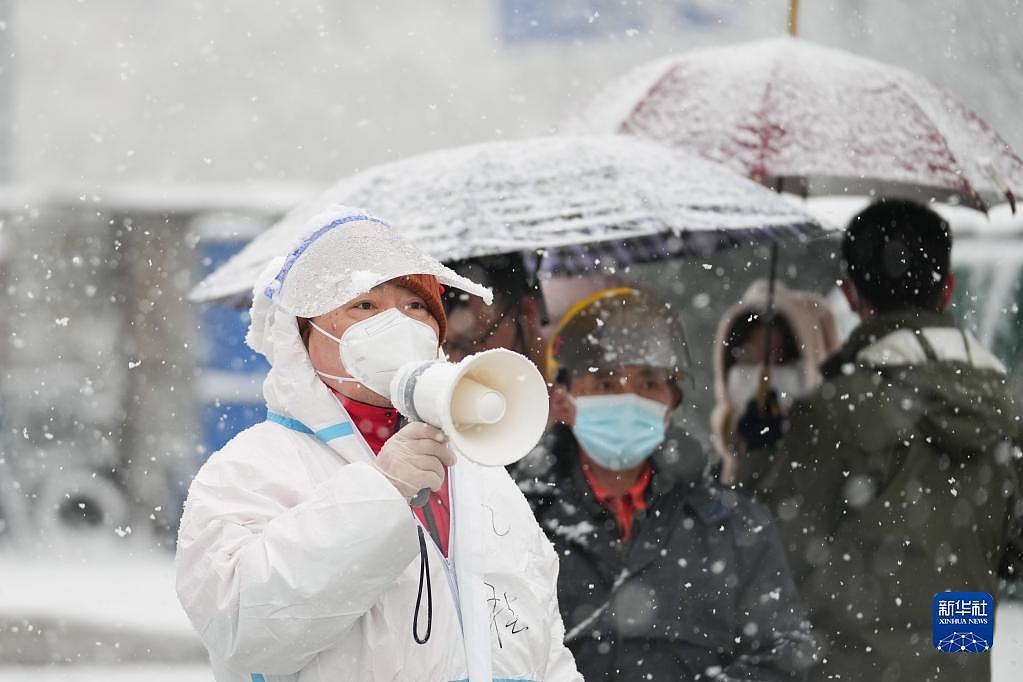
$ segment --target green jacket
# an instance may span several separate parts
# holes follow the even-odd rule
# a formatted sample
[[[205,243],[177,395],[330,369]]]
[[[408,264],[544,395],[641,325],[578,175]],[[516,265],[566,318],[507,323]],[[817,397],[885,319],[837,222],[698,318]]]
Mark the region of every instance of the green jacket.
[[[819,679],[887,681],[977,681],[990,679],[990,654],[937,653],[932,644],[932,605],[935,594],[944,591],[996,591],[999,574],[1014,575],[1022,546],[1020,423],[1001,363],[944,315],[933,313],[877,316],[859,326],[845,345],[823,366],[824,384],[792,409],[788,428],[770,465],[753,485],[779,516],[787,552],[814,626],[831,645]]]

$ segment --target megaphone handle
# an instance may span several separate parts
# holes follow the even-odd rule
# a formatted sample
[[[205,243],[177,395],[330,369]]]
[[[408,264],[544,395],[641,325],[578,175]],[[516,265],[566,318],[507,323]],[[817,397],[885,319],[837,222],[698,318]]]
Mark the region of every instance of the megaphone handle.
[[[431,492],[429,488],[422,488],[410,501],[411,506],[421,508],[426,506]]]

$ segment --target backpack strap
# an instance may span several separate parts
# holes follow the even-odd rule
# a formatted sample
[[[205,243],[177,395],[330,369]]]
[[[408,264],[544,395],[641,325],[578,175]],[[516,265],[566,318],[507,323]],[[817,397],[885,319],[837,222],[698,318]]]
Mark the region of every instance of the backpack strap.
[[[966,357],[967,361],[971,366],[975,366],[974,360],[970,346],[969,339],[965,330],[961,328],[959,330],[962,338]]]
[[[931,343],[927,339],[924,333],[923,329],[914,329],[913,332],[920,346],[929,362],[938,362],[938,357]]]

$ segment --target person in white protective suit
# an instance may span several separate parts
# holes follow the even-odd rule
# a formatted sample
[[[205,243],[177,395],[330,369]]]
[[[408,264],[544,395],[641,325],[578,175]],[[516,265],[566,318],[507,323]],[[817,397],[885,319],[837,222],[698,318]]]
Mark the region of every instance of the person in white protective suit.
[[[240,433],[204,464],[191,485],[180,527],[176,563],[178,597],[208,649],[217,682],[421,680],[435,682],[510,680],[563,682],[581,680],[567,647],[556,595],[558,560],[519,490],[502,467],[483,467],[452,452],[443,433],[424,423],[401,425],[387,395],[390,377],[404,362],[437,358],[446,323],[438,292],[442,283],[490,300],[490,292],[428,257],[376,217],[339,206],[310,222],[304,239],[267,269],[256,288],[247,342],[272,365],[264,384],[268,420]],[[431,489],[430,501],[420,510],[409,502],[423,488]]]

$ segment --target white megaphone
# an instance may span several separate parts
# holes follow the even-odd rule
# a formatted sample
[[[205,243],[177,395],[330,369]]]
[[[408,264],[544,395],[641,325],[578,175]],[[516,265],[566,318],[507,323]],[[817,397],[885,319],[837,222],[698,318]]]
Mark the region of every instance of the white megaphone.
[[[487,466],[505,466],[522,458],[537,444],[547,424],[549,405],[546,383],[532,362],[518,353],[498,348],[471,355],[455,364],[440,360],[407,363],[397,371],[390,384],[391,401],[398,411],[412,421],[423,421],[441,429],[456,452],[479,464]],[[412,503],[426,502],[421,490]]]

